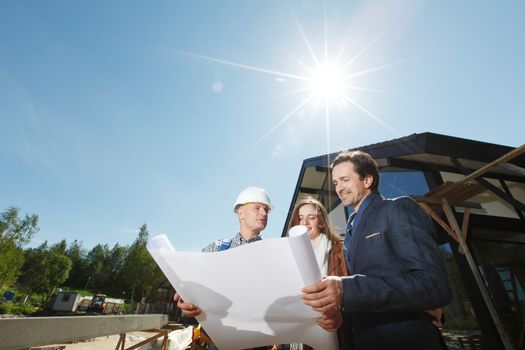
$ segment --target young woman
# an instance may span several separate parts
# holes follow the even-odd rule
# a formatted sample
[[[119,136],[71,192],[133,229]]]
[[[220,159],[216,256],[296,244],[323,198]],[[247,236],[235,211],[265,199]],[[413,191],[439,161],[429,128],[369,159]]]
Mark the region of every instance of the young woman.
[[[297,202],[293,210],[288,229],[297,225],[303,225],[307,227],[309,231],[310,239],[322,276],[344,276],[348,275],[346,266],[342,239],[337,232],[335,232],[329,224],[327,211],[321,202],[311,197],[308,197]],[[342,336],[346,333],[340,329],[338,332],[339,348],[346,349],[347,340]],[[306,350],[311,348],[302,344],[293,343],[289,345],[291,350]]]
[[[309,231],[310,238],[315,255],[323,276],[347,276],[346,265],[343,250],[342,238],[333,230],[328,221],[328,213],[324,206],[317,200],[311,197],[308,197],[297,202],[293,210],[289,226],[289,228],[298,225],[303,225],[307,227]]]

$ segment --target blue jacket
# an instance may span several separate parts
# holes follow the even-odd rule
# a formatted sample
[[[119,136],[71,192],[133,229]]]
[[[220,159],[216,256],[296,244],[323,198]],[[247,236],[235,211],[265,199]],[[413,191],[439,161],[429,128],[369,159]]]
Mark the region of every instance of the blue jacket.
[[[446,270],[437,244],[432,222],[415,201],[408,197],[386,200],[373,192],[371,202],[364,210],[357,224],[345,245],[350,246],[347,252],[349,263],[348,268],[350,276],[343,278],[344,290],[344,311],[351,314],[355,348],[371,350],[380,349],[441,349],[439,341],[439,332],[431,323],[430,317],[425,314],[424,310],[445,306],[450,302],[451,297]]]

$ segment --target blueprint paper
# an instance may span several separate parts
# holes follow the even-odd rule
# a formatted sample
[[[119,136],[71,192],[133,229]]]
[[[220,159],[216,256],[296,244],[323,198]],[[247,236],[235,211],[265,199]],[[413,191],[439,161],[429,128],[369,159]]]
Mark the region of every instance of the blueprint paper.
[[[156,262],[174,287],[184,300],[200,307],[203,312],[197,319],[220,350],[235,350],[267,345],[294,342],[307,344],[316,349],[330,350],[338,348],[336,334],[325,331],[314,322],[320,314],[304,304],[300,296],[301,287],[321,281],[321,276],[308,235],[303,233],[295,237],[280,238],[263,240],[220,252],[206,253],[198,252],[179,252],[174,249],[165,235],[156,236],[149,241],[147,247]]]

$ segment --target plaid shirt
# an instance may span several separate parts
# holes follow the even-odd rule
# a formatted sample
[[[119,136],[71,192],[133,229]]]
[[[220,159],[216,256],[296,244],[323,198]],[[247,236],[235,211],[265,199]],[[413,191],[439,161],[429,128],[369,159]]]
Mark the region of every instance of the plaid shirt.
[[[234,248],[239,246],[257,241],[261,240],[262,238],[258,235],[254,237],[249,240],[244,239],[240,233],[237,233],[235,237],[234,237],[229,241],[231,242],[228,249]],[[226,240],[221,240],[223,239],[219,240],[218,240],[211,243],[203,249],[202,248],[202,252],[216,252],[220,251],[220,247],[223,242],[229,242]]]

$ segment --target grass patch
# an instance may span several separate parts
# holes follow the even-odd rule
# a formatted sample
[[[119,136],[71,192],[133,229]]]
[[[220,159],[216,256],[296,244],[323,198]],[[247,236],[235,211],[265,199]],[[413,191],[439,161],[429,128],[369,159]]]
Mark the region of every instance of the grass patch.
[[[37,310],[37,307],[35,307],[31,305],[19,305],[8,303],[3,303],[1,304],[0,305],[0,314],[6,314],[25,315],[29,315],[33,313]]]

